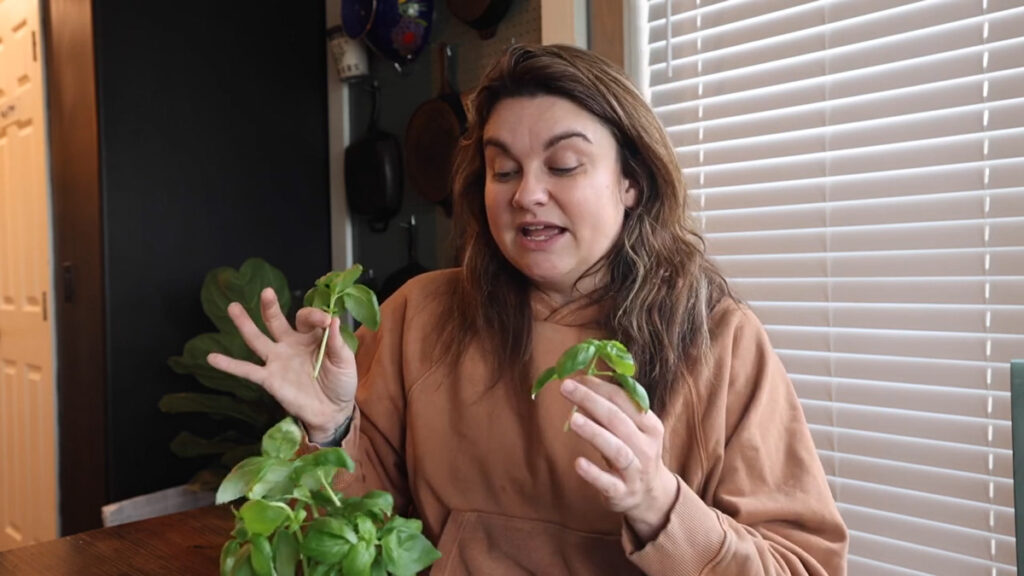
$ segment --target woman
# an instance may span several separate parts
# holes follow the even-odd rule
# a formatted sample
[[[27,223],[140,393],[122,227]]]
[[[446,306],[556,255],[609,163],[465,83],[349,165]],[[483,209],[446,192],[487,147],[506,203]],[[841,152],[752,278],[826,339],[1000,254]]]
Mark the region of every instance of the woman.
[[[462,267],[416,277],[384,304],[379,332],[359,331],[359,352],[354,358],[339,338],[338,323],[317,310],[302,309],[292,331],[269,289],[263,294],[263,313],[272,338],[264,337],[236,303],[229,312],[264,367],[211,354],[213,366],[261,384],[304,424],[311,442],[341,444],[357,461],[356,473],[339,478],[339,488],[353,494],[376,488],[392,492],[399,512],[417,515],[443,555],[432,570],[442,574],[844,574],[847,538],[794,391],[757,318],[730,297],[726,284],[704,256],[702,240],[687,227],[684,188],[671,144],[648,106],[623,75],[600,57],[575,48],[514,46],[489,70],[473,98],[472,123],[458,153],[453,182]],[[642,414],[620,388],[591,376],[573,377],[529,399],[530,382],[569,347],[587,338],[615,338],[631,348],[653,409]],[[323,328],[330,329],[327,360],[316,383],[307,376]],[[579,407],[566,434],[562,427],[573,406]]]

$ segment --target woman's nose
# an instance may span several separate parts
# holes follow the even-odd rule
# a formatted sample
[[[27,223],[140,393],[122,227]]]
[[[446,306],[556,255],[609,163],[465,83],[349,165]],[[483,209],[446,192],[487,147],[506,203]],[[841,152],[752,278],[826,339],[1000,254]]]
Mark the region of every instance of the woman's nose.
[[[534,172],[524,170],[518,187],[512,199],[513,206],[520,208],[528,208],[545,204],[549,197],[549,193],[547,183],[545,179],[539,176]]]

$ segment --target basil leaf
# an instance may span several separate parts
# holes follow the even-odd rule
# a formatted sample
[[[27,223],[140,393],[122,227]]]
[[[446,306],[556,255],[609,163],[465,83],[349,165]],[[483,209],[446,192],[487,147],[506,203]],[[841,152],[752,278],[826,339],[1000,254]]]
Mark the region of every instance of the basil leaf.
[[[224,479],[219,487],[215,497],[215,503],[220,504],[232,501],[246,494],[250,488],[258,479],[260,475],[268,464],[268,460],[263,457],[251,457],[244,460],[234,467]]]
[[[259,499],[265,497],[277,497],[289,494],[291,489],[290,475],[294,466],[293,462],[285,460],[273,459],[268,459],[268,463],[257,480],[250,488],[246,495],[251,499]]]
[[[637,406],[641,412],[647,412],[650,408],[650,404],[648,395],[645,389],[634,379],[630,376],[616,373],[614,376],[620,385]]]
[[[531,390],[531,399],[535,399],[536,396],[547,383],[556,378],[557,374],[557,367],[550,367],[543,372],[542,372],[535,382]]]
[[[346,344],[354,354],[357,351],[359,343],[357,338],[349,326],[344,322],[340,322],[340,332],[343,339]]]
[[[386,569],[393,574],[403,576],[412,576],[429,566],[441,556],[437,549],[421,534],[417,531],[399,528],[389,531],[382,539],[382,552]]]
[[[356,514],[364,514],[369,516],[378,521],[382,521],[392,513],[394,502],[392,495],[387,492],[377,490],[366,493],[363,497],[355,498],[349,498],[345,500],[345,509],[347,513]]]
[[[349,548],[342,562],[342,573],[346,576],[371,576],[371,567],[377,555],[376,547],[373,542],[361,540]]]
[[[344,558],[352,545],[347,540],[336,534],[319,529],[311,525],[300,545],[300,552],[307,557],[328,564],[336,564]]]
[[[251,560],[253,569],[257,576],[273,576],[274,572],[273,563],[273,552],[270,543],[265,535],[254,535],[250,541],[252,545]]]
[[[563,379],[575,372],[586,369],[596,355],[597,348],[592,341],[585,341],[571,347],[560,357],[555,366],[558,377]]]
[[[230,572],[230,576],[251,576],[254,574],[251,562],[251,552],[252,548],[250,543],[244,543],[235,556],[235,561]]]
[[[634,360],[631,354],[623,344],[615,340],[606,340],[600,342],[599,353],[601,359],[605,361],[615,372],[629,376],[635,375],[635,365]]]
[[[371,570],[371,576],[387,576],[388,573],[385,566],[385,561],[379,554],[375,559],[372,565]]]
[[[331,279],[330,286],[330,290],[335,294],[340,293],[351,287],[363,272],[363,267],[359,264],[354,264],[353,266]]]
[[[220,572],[221,576],[226,576],[230,574],[235,563],[238,551],[241,545],[240,541],[236,539],[233,539],[226,542],[222,548],[220,556]]]
[[[347,289],[342,294],[345,308],[350,312],[355,319],[372,330],[378,330],[380,319],[379,305],[375,293],[364,285],[354,285]]]
[[[310,464],[317,466],[328,466],[338,468],[343,468],[351,473],[356,468],[354,463],[345,450],[339,447],[325,447],[304,455],[295,461],[297,465]]]
[[[315,520],[310,526],[310,530],[314,529],[320,531],[341,537],[350,543],[355,544],[359,539],[354,529],[350,523],[344,519],[335,517],[322,517]]]
[[[273,537],[272,546],[274,554],[274,566],[278,576],[294,576],[299,554],[298,542],[294,534],[286,530],[281,530]]]
[[[241,507],[239,514],[244,522],[247,529],[251,535],[261,535],[266,536],[271,534],[288,519],[291,517],[291,510],[287,505],[277,502],[268,502],[264,500],[250,500]]]
[[[291,458],[298,450],[301,441],[302,433],[295,421],[289,417],[282,420],[267,431],[263,436],[261,448],[264,456],[286,459]]]

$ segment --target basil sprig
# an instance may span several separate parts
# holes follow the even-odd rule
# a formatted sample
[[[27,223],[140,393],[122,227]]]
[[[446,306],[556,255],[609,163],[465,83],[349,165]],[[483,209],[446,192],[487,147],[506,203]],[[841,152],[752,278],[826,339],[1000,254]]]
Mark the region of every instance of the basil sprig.
[[[354,283],[363,272],[362,265],[356,264],[344,271],[332,271],[320,277],[304,297],[304,306],[317,308],[325,311],[333,317],[338,317],[343,311],[348,311],[356,320],[375,331],[380,325],[380,308],[375,293],[364,285]],[[353,352],[357,351],[358,341],[353,332],[346,323],[342,322],[340,327],[342,338]],[[325,351],[329,330],[325,330],[314,366],[313,379],[317,377],[321,366]]]
[[[534,398],[547,383],[555,379],[564,379],[576,372],[584,371],[588,375],[593,375],[611,377],[627,394],[642,412],[646,412],[651,408],[647,391],[632,377],[635,373],[635,364],[632,355],[623,344],[615,340],[604,340],[588,339],[567,349],[553,367],[546,369],[535,381],[531,390],[531,398]],[[597,369],[599,359],[612,370],[610,371]]]

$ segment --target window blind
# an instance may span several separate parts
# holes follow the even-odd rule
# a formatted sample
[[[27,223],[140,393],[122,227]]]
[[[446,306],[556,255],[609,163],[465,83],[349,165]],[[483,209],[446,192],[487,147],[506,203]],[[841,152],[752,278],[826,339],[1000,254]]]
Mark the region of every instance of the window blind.
[[[647,95],[673,141],[688,186],[693,217],[731,285],[761,319],[798,392],[832,490],[851,532],[850,575],[1015,575],[1009,361],[1024,356],[1024,6],[1020,0],[658,0],[646,5]]]

